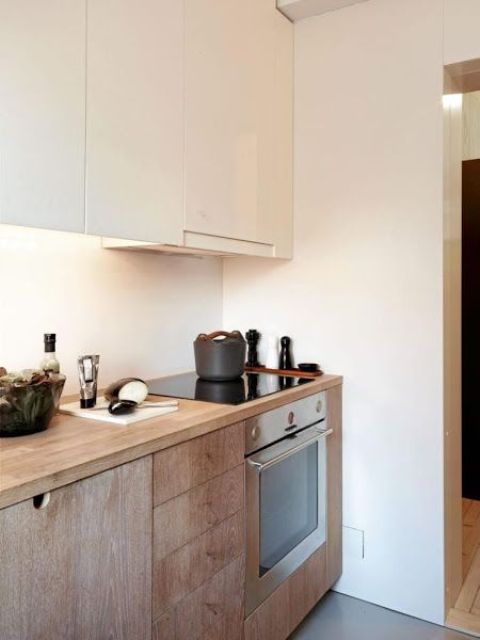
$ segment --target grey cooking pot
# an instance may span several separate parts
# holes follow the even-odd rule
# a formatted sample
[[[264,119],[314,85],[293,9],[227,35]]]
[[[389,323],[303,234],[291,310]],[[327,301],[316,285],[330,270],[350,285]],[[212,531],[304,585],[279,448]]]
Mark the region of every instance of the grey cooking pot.
[[[246,352],[246,343],[242,335],[239,331],[228,332],[222,331],[217,331],[210,334],[200,334],[194,342],[194,348],[196,368],[197,375],[203,380],[214,381],[218,382],[223,381],[233,380],[240,377],[244,371]]]

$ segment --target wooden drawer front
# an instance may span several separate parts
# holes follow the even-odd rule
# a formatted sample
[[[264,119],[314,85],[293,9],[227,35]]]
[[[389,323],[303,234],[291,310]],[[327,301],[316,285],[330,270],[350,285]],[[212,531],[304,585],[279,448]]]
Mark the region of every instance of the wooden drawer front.
[[[173,608],[154,623],[152,631],[152,640],[242,640],[244,571],[244,556],[241,555],[221,571],[184,598]]]
[[[239,511],[243,512],[244,504],[244,463],[224,474],[177,497],[156,507],[154,511],[154,555],[157,562],[172,552],[196,538],[225,519]]]
[[[166,613],[153,624],[152,629],[152,640],[175,640],[175,610],[171,610]]]
[[[328,589],[327,580],[326,545],[324,544],[321,548],[310,557],[307,562],[294,573],[288,583],[289,593],[289,634],[295,629],[316,604]]]
[[[172,608],[172,610],[167,612],[152,625],[152,640],[175,640],[175,612]]]
[[[244,423],[239,423],[197,438],[159,452],[154,456],[154,505],[158,505],[235,467],[242,463],[244,458]]]
[[[242,512],[238,512],[191,542],[178,549],[166,557],[161,559],[154,558],[153,581],[153,614],[155,619],[167,609],[175,605],[183,598],[192,592],[243,553],[244,547],[244,518]]]
[[[326,566],[326,545],[324,544],[266,600],[245,620],[244,631],[246,640],[285,640],[300,623],[328,589]]]
[[[285,640],[290,635],[289,608],[289,592],[288,581],[285,582],[245,620],[244,629],[244,636],[245,640]]]
[[[152,604],[153,618],[152,637],[156,640],[241,640],[243,631],[245,517],[244,512],[244,465],[242,452],[241,464],[210,480],[155,507],[153,513],[153,585]]]

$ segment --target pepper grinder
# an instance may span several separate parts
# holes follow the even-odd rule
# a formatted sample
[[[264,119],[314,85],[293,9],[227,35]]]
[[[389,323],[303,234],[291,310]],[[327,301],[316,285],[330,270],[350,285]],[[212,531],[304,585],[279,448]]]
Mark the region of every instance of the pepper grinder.
[[[293,368],[293,364],[291,352],[291,337],[285,336],[280,339],[281,347],[279,362],[279,370],[290,370]]]
[[[246,334],[246,338],[248,343],[247,367],[258,367],[259,365],[257,347],[260,336],[260,333],[254,329],[250,329]]]

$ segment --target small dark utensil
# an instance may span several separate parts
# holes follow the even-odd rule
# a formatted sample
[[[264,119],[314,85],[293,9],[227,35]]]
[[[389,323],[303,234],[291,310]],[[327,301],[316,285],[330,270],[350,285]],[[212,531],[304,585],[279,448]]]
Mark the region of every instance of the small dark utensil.
[[[138,403],[132,400],[123,399],[111,400],[108,410],[111,415],[124,415],[132,413],[137,409],[150,408],[177,407],[178,405],[178,400],[174,399],[158,402]],[[105,406],[91,408],[89,411],[105,411]]]
[[[108,406],[108,410],[111,415],[126,415],[132,413],[138,405],[138,403],[134,401],[130,400],[112,400]]]
[[[320,367],[317,363],[300,363],[296,366],[302,371],[314,373],[313,372],[319,371]]]

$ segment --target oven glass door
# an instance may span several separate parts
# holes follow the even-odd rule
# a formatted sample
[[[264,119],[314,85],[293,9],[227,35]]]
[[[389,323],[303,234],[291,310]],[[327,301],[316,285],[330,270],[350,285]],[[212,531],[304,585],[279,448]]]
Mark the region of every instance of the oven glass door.
[[[319,487],[318,480],[318,440],[287,457],[277,464],[267,468],[260,474],[259,485],[260,502],[259,507],[259,576],[263,575],[272,568],[318,528],[319,521],[318,502]]]
[[[326,447],[325,436],[332,432],[312,427],[294,437],[287,439],[247,458],[247,616],[315,551],[326,541]]]

